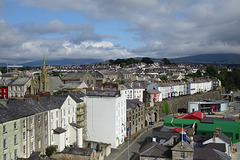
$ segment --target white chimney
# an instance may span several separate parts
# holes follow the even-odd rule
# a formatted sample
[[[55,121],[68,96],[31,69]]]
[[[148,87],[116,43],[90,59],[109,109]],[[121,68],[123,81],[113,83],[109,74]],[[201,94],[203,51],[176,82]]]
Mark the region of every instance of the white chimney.
[[[155,142],[156,142],[156,137],[153,137],[152,141]]]

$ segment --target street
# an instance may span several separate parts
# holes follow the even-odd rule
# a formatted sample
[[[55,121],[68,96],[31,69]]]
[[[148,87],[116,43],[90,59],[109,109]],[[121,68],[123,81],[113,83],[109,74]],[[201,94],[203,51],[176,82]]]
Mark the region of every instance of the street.
[[[146,138],[151,136],[152,132],[152,128],[158,127],[164,124],[162,123],[164,122],[158,122],[153,125],[155,126],[153,126],[147,130],[144,130],[139,137],[135,138],[135,140],[131,140],[129,143],[129,157],[131,158],[134,154],[135,153],[139,153],[139,149],[141,146],[141,142],[143,142]],[[107,158],[106,156],[105,160],[128,160],[128,142],[124,142],[126,143],[120,148],[122,149],[113,149],[112,148],[111,153]]]

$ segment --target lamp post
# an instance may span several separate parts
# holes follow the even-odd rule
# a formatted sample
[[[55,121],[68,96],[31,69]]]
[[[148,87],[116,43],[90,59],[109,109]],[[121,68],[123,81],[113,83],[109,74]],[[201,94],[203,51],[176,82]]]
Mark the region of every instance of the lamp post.
[[[127,139],[126,139],[128,143],[128,160],[130,160],[129,146],[129,138],[128,134],[127,134]],[[128,133],[128,131],[132,130],[131,129],[131,125],[128,129],[127,126],[128,125],[122,124],[123,125],[127,128],[127,132]]]

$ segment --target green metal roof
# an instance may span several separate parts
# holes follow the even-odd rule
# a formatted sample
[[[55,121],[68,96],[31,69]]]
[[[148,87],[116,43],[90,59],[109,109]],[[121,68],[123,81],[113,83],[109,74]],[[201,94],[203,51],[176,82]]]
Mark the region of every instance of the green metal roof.
[[[188,119],[184,119],[170,118],[166,118],[165,122],[164,120],[164,125],[167,126],[181,127],[182,125],[184,126],[194,124],[196,121],[196,123],[200,123],[200,121],[198,120]]]
[[[220,127],[221,128],[221,132],[226,133],[231,133],[236,132],[239,128],[239,126],[240,128],[239,123],[232,122],[222,121],[214,121],[214,124],[212,124],[202,123],[198,124],[197,129],[199,131],[209,131],[214,132],[216,129],[216,127]]]

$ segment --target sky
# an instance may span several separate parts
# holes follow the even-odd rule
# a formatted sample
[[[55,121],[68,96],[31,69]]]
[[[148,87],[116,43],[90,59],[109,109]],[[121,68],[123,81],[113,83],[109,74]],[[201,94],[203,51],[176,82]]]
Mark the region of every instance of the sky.
[[[71,59],[90,58],[107,60],[111,59],[137,57],[166,58],[173,58],[199,54],[214,53],[240,53],[240,14],[239,10],[240,0],[26,0],[0,0],[0,63],[11,63],[18,64],[42,59],[44,56],[48,59]]]

